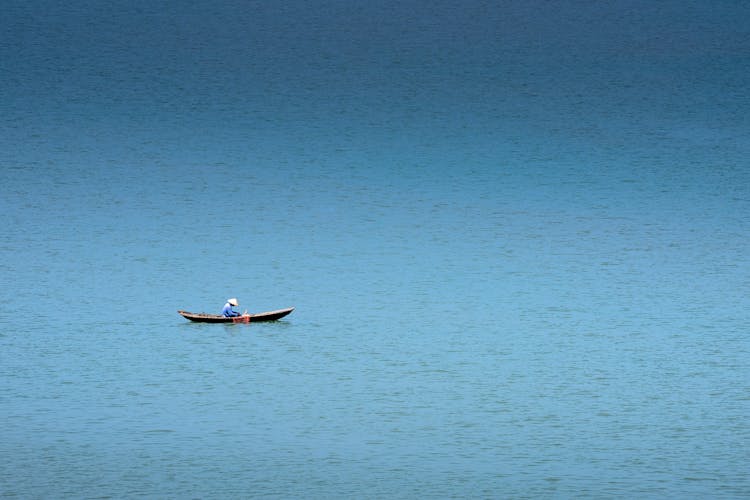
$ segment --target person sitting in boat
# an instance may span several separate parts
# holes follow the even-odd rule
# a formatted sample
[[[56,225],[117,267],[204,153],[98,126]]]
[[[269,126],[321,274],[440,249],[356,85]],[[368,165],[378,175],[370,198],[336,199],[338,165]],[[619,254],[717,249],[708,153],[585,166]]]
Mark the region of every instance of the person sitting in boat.
[[[236,298],[232,298],[228,299],[222,310],[222,315],[226,317],[237,317],[241,314],[232,309],[233,306],[240,306]]]

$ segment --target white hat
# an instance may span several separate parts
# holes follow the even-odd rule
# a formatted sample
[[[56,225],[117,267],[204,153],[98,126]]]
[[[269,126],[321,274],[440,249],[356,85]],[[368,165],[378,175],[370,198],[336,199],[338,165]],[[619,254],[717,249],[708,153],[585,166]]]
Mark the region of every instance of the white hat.
[[[231,305],[236,307],[240,305],[239,304],[236,298],[229,298],[227,302]]]

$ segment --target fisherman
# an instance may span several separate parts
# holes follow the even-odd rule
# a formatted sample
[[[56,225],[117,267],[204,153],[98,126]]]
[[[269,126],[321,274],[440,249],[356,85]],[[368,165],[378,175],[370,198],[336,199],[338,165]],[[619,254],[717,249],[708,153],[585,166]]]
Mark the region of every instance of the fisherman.
[[[222,310],[222,315],[226,317],[237,317],[241,314],[232,309],[233,306],[237,307],[239,304],[236,298],[231,298],[227,300],[227,301]]]

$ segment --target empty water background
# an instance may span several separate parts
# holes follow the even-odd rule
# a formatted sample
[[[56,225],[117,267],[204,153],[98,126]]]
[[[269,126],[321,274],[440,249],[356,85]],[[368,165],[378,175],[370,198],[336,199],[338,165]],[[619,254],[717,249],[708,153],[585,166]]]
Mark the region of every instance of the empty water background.
[[[741,2],[632,2],[617,6],[583,2],[424,2],[219,3],[81,2],[10,2],[0,17],[0,91],[0,495],[7,497],[307,498],[604,497],[746,498],[750,494],[749,453],[750,208],[748,10]],[[252,313],[295,305],[294,313],[278,323],[242,325],[189,324],[175,311],[217,312],[231,295]]]

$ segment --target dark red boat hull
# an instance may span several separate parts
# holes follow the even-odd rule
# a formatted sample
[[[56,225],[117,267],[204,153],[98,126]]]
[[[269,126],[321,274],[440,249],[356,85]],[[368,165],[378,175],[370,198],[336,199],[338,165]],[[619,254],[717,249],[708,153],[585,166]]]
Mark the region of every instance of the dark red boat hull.
[[[193,313],[181,310],[178,310],[178,313],[190,321],[210,323],[249,323],[275,321],[291,313],[294,309],[294,307],[289,308],[237,317],[225,317],[221,315],[217,315],[202,313]]]

